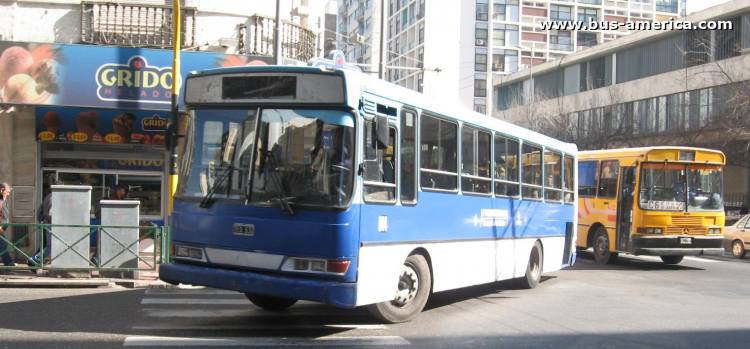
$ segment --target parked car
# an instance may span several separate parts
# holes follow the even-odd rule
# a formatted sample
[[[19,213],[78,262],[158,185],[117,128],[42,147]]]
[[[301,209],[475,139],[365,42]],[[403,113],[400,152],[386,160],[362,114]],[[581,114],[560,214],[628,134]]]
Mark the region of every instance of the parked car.
[[[737,222],[730,226],[725,227],[724,245],[725,249],[729,249],[735,258],[744,258],[750,245],[750,215],[745,215],[737,221]]]

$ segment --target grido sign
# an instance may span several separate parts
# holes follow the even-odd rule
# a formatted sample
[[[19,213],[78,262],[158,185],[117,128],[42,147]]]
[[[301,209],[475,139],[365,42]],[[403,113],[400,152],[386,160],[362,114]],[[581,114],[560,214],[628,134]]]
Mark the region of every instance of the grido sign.
[[[172,86],[174,81],[172,69],[173,51],[167,50],[99,46],[13,42],[0,42],[0,67],[5,67],[0,73],[0,103],[9,104],[45,105],[94,108],[171,110]],[[268,57],[200,52],[182,52],[181,57],[182,75],[177,79],[178,85],[188,72],[223,67],[267,64],[273,62],[273,57]]]

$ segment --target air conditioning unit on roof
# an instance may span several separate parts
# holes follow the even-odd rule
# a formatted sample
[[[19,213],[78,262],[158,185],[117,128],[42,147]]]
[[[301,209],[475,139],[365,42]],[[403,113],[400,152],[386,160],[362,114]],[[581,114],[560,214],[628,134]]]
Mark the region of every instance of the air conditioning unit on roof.
[[[486,41],[483,39],[476,39],[476,45],[479,46],[486,46]]]

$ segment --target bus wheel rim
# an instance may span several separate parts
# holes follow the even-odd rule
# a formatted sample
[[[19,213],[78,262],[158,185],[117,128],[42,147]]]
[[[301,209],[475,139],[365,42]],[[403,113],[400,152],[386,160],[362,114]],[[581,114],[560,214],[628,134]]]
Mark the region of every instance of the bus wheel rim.
[[[413,267],[405,265],[401,272],[399,279],[398,288],[395,299],[393,300],[393,304],[397,306],[402,307],[408,304],[415,299],[419,289],[419,279],[417,271]]]

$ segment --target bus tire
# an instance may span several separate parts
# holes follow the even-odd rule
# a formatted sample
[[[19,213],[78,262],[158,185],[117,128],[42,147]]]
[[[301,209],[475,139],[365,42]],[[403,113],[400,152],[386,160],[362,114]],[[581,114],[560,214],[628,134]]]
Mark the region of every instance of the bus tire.
[[[429,296],[431,288],[431,274],[427,263],[424,257],[419,254],[412,254],[404,261],[404,267],[400,273],[398,285],[398,291],[394,300],[367,305],[366,308],[373,316],[386,323],[398,323],[410,321],[420,313],[423,309]]]
[[[743,242],[740,240],[737,240],[733,241],[731,246],[732,254],[734,258],[741,259],[745,257],[746,253]]]
[[[595,259],[600,263],[605,264],[613,264],[617,259],[618,253],[609,251],[609,237],[605,228],[604,227],[600,227],[596,230],[593,242],[593,250]]]
[[[290,307],[295,304],[298,300],[294,299],[282,298],[256,294],[252,293],[245,293],[245,296],[255,305],[261,308],[272,311],[281,311],[286,309]]]
[[[543,253],[541,245],[539,241],[536,241],[531,250],[526,270],[525,276],[517,279],[515,283],[518,288],[527,289],[532,289],[537,286],[541,279],[543,260]]]
[[[684,256],[660,256],[664,264],[671,265],[679,264],[683,259]]]

